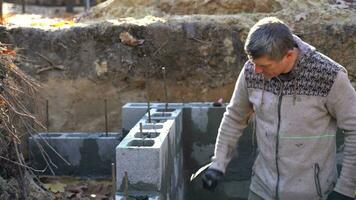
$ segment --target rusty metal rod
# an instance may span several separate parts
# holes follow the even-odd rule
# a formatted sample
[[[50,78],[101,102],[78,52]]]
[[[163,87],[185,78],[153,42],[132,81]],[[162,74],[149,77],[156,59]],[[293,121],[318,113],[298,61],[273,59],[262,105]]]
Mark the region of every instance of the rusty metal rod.
[[[111,163],[112,167],[112,185],[113,199],[115,199],[116,193],[116,174],[115,163]]]
[[[105,134],[107,138],[108,136],[108,124],[107,109],[107,99],[104,100],[105,106],[104,110],[105,108]]]
[[[150,102],[148,100],[147,105],[148,119],[148,123],[151,123],[151,117],[150,108],[151,110],[150,106]]]
[[[66,12],[70,13],[74,13],[74,4],[75,4],[74,0],[67,0],[66,3]]]
[[[166,104],[165,102],[165,110],[167,113],[168,107],[168,93],[167,89],[166,76],[166,72],[165,67],[162,67],[163,77],[164,90],[165,100]]]
[[[22,8],[22,13],[24,14],[26,11],[25,0],[21,0]]]
[[[142,128],[142,123],[139,123],[140,134],[141,133],[142,135],[143,126]]]
[[[49,100],[46,100],[46,127],[48,133],[49,131]]]
[[[90,0],[85,0],[85,11],[87,12],[90,8]]]

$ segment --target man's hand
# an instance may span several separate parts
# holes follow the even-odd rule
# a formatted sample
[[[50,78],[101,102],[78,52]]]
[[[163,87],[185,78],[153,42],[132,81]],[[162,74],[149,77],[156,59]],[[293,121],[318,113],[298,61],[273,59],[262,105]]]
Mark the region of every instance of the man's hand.
[[[334,192],[331,192],[328,196],[327,200],[353,200],[353,198],[346,196],[337,192],[333,191]]]
[[[222,178],[224,174],[220,171],[215,169],[208,169],[203,176],[202,180],[203,184],[203,188],[208,190],[210,191],[214,191],[218,183]]]

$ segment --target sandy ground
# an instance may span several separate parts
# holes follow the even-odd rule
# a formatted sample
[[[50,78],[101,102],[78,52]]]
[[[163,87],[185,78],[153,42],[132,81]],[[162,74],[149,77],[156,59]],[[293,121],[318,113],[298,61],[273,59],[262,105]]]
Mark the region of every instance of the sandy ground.
[[[164,10],[162,1],[158,4],[151,1],[144,2],[129,0],[109,0],[89,9],[89,12],[85,12],[83,7],[74,7],[74,13],[67,13],[64,7],[53,7],[26,5],[26,13],[22,14],[22,6],[10,3],[3,3],[4,25],[11,27],[29,27],[47,29],[67,28],[73,26],[81,26],[86,24],[95,23],[102,21],[112,21],[118,23],[126,23],[128,22],[141,25],[147,24],[161,20],[165,20],[169,18],[179,18],[182,16],[189,17],[187,14],[204,15],[208,15],[207,19],[213,17],[219,18],[219,16],[228,14],[221,9],[221,5],[213,5],[204,9],[197,10],[195,7],[201,0],[194,0],[195,4],[180,5],[180,0],[173,1],[177,6],[181,6],[181,9],[189,10],[194,13],[170,13]],[[301,0],[297,1],[275,0],[281,7],[270,13],[274,15],[290,16],[293,20],[297,21],[306,19],[319,20],[348,21],[354,20],[349,15],[356,15],[356,0]],[[240,8],[236,8],[236,15],[246,19],[241,21],[250,21],[251,14],[261,15],[262,16],[268,14],[268,12],[244,12],[249,9],[248,6],[251,6],[250,10],[254,10],[255,4],[251,4],[246,7]],[[210,15],[210,10],[217,10],[214,15]],[[241,9],[242,13],[237,9]]]
[[[65,7],[50,7],[42,6],[26,5],[26,12],[22,14],[22,6],[17,4],[9,3],[3,3],[4,25],[11,27],[17,26],[26,27],[51,28],[59,28],[71,26],[74,24],[75,16],[79,13],[84,13],[84,7],[75,7],[74,13],[69,13],[65,11]]]

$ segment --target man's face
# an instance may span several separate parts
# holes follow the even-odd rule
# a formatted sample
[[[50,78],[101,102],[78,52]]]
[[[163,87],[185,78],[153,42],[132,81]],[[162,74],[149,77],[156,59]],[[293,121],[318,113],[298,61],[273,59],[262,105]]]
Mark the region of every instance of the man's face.
[[[276,77],[284,72],[287,66],[287,60],[286,56],[282,58],[282,59],[278,61],[274,60],[271,59],[266,56],[262,56],[262,57],[255,59],[251,59],[251,61],[254,65],[255,69],[255,73],[261,73],[268,79],[272,79],[270,78]]]

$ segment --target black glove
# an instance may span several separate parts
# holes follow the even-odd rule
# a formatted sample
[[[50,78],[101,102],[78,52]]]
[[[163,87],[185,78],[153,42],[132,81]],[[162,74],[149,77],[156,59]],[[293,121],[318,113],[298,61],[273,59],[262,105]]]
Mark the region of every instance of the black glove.
[[[215,169],[208,169],[204,174],[202,178],[203,186],[203,188],[208,190],[210,191],[214,191],[218,183],[222,178],[224,174],[220,171]]]
[[[354,200],[354,198],[346,196],[335,191],[331,192],[328,196],[327,200]]]

